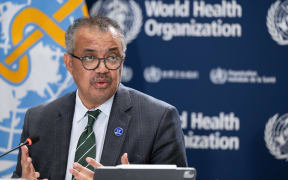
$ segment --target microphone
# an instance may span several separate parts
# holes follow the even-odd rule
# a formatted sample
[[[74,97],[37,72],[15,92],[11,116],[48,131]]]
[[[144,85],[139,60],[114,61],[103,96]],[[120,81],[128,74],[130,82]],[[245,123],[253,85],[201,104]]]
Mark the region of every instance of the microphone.
[[[6,155],[15,150],[25,145],[27,145],[31,146],[31,145],[36,143],[41,139],[37,136],[33,136],[35,137],[27,138],[25,142],[22,143],[16,147],[6,152],[1,155],[0,154],[0,158],[1,158]]]

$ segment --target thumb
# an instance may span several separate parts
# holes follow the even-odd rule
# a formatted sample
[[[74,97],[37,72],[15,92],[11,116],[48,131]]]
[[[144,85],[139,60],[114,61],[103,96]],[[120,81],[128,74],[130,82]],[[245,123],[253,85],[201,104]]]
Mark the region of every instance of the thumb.
[[[129,164],[128,158],[128,154],[126,153],[124,153],[121,158],[121,163],[124,164]]]
[[[94,168],[97,168],[103,166],[103,165],[99,163],[95,160],[93,158],[87,157],[86,160],[86,162]]]

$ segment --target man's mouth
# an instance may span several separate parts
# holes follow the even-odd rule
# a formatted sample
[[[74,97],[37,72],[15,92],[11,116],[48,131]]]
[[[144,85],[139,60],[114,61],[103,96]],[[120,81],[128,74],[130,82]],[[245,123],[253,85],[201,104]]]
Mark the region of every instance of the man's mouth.
[[[108,87],[112,82],[112,78],[106,75],[98,75],[96,76],[91,79],[90,80],[90,85],[96,88],[96,89],[100,88],[98,89],[104,89]]]
[[[103,86],[109,83],[107,82],[96,82],[96,84],[100,86]]]
[[[105,88],[110,84],[109,81],[104,81],[106,80],[102,81],[101,80],[99,81],[95,81],[91,84],[95,87],[98,88]]]

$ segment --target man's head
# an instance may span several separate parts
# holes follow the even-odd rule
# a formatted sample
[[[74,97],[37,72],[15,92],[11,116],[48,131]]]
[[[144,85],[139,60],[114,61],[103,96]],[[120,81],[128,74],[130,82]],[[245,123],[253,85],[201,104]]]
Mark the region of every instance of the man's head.
[[[106,17],[98,16],[77,19],[68,29],[65,36],[67,53],[64,56],[64,61],[67,68],[73,77],[75,82],[77,85],[80,98],[83,104],[89,109],[99,106],[115,94],[121,80],[121,74],[123,63],[125,56],[126,45],[124,36],[118,24],[114,21]]]

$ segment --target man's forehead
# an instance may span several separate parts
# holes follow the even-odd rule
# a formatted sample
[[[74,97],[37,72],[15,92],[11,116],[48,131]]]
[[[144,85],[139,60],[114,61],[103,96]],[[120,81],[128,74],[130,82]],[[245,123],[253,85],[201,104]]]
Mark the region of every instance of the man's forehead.
[[[107,29],[106,31],[104,30],[99,29],[99,27],[84,26],[82,27],[81,27],[75,32],[74,37],[75,43],[78,43],[75,41],[78,41],[84,38],[91,41],[95,40],[99,40],[107,42],[111,41],[121,45],[121,37],[119,32],[113,27]]]
[[[99,51],[103,52],[103,51],[107,52],[112,51],[122,51],[122,46],[120,33],[113,26],[109,26],[106,31],[103,29],[101,29],[97,26],[90,26],[86,25],[81,27],[75,32],[74,43],[78,43],[80,39],[83,43],[83,39],[84,41],[95,42],[102,42],[102,47],[103,48],[99,47],[101,49],[95,50],[97,49],[88,49],[84,51],[88,52],[92,52],[101,53],[97,51]],[[111,46],[109,48],[105,48],[103,44]]]
[[[103,53],[109,52],[113,52],[117,51],[116,52],[121,50],[117,47],[111,47],[113,48],[109,48],[102,50],[100,50],[88,48],[84,48],[84,50],[82,51],[87,52],[91,52],[96,53],[105,52]]]
[[[96,33],[103,34],[111,34],[111,35],[116,37],[120,37],[120,33],[119,32],[115,27],[111,26],[111,25],[106,28],[102,28],[102,30],[99,26],[95,25],[84,25],[82,26],[77,30],[78,32],[85,31]]]

